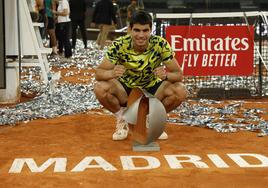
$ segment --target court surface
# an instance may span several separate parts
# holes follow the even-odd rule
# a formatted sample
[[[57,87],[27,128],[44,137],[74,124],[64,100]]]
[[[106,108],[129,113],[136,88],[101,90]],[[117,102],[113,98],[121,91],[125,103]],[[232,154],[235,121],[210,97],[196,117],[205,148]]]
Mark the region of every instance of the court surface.
[[[21,123],[15,126],[0,126],[0,187],[103,187],[232,187],[266,187],[268,182],[268,162],[267,137],[258,137],[255,132],[241,131],[234,133],[218,133],[212,129],[179,125],[168,123],[166,129],[170,139],[158,142],[161,148],[160,152],[132,152],[132,140],[130,135],[125,141],[112,141],[111,137],[115,126],[115,118],[111,115],[103,114],[96,111],[90,111],[86,113],[61,117],[53,119],[31,121],[27,124]]]

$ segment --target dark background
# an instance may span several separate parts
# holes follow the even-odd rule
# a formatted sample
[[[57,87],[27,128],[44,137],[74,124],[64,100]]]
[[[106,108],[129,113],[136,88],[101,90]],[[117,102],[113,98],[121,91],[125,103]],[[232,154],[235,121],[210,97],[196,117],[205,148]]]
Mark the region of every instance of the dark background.
[[[5,43],[4,36],[4,5],[4,0],[0,0],[0,87],[1,89],[5,88],[5,54],[4,41]]]
[[[172,12],[176,13],[185,12],[213,12],[226,11],[224,12],[231,11],[247,11],[264,10],[268,10],[268,0],[143,0],[143,2],[145,9],[151,12],[157,13],[166,12]],[[116,0],[117,4],[119,4],[120,8],[124,9],[130,4],[131,0]],[[92,7],[97,0],[86,0],[89,7]]]
[[[268,11],[268,0],[142,0],[144,1],[138,0],[138,2],[143,2],[145,10],[154,13],[185,13],[206,12],[227,12],[250,11]],[[126,25],[127,7],[130,4],[131,0],[113,0],[116,2],[116,6],[118,7],[122,24],[119,24],[119,29]],[[94,5],[100,0],[86,0],[88,9],[87,16],[86,26],[89,27],[89,23],[91,22],[91,19],[94,8]]]

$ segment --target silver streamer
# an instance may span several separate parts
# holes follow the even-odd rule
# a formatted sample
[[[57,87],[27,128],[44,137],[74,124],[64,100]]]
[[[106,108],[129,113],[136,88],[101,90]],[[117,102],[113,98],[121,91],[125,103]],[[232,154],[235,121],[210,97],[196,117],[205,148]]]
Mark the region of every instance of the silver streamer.
[[[261,116],[264,112],[263,109],[247,109],[243,108],[244,101],[234,101],[230,104],[224,104],[224,102],[204,99],[197,101],[193,101],[189,100],[185,102],[178,108],[172,112],[171,116],[168,120],[168,122],[173,123],[180,125],[185,125],[203,127],[207,127],[223,133],[230,132],[236,132],[242,130],[257,132],[259,136],[268,136],[268,122],[264,120]],[[238,117],[237,118],[238,114],[242,114],[242,117]],[[213,105],[221,106],[219,107],[213,107]],[[179,117],[174,118],[175,114]]]
[[[23,103],[18,104],[12,108],[4,108],[0,109],[0,124],[3,125],[7,124],[11,125],[15,125],[19,122],[27,122],[31,120],[41,118],[45,119],[57,117],[65,115],[75,114],[85,112],[92,109],[96,109],[100,108],[100,105],[96,99],[94,94],[92,91],[92,84],[87,85],[75,84],[77,85],[72,85],[68,83],[62,83],[58,84],[54,91],[47,89],[46,92],[30,101]]]

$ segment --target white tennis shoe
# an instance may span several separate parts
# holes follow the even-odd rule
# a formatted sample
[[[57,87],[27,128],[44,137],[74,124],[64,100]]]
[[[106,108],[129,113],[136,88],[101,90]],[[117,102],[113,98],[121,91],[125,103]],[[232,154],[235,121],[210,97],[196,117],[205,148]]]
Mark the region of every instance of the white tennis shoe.
[[[157,138],[160,140],[167,140],[168,138],[168,136],[166,132],[162,132],[162,134]]]
[[[118,117],[117,120],[116,129],[113,135],[112,134],[112,138],[114,141],[123,140],[127,138],[129,129],[128,127],[128,123],[121,117]]]
[[[128,123],[121,117],[119,117],[117,118],[116,129],[112,136],[112,139],[115,141],[123,140],[127,138],[129,129],[128,127]],[[166,132],[162,132],[162,134],[157,138],[160,140],[167,140],[168,138],[168,136]],[[146,122],[146,126],[148,129],[148,123],[147,124]],[[147,121],[148,122],[148,116],[146,119]]]

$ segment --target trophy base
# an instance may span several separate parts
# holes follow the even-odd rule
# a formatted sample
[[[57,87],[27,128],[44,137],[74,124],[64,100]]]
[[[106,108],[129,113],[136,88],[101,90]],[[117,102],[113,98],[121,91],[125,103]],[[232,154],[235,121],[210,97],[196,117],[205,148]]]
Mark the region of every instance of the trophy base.
[[[135,151],[160,151],[160,147],[158,143],[154,142],[148,143],[150,144],[146,144],[144,145],[139,143],[135,141],[133,143],[132,150]]]

